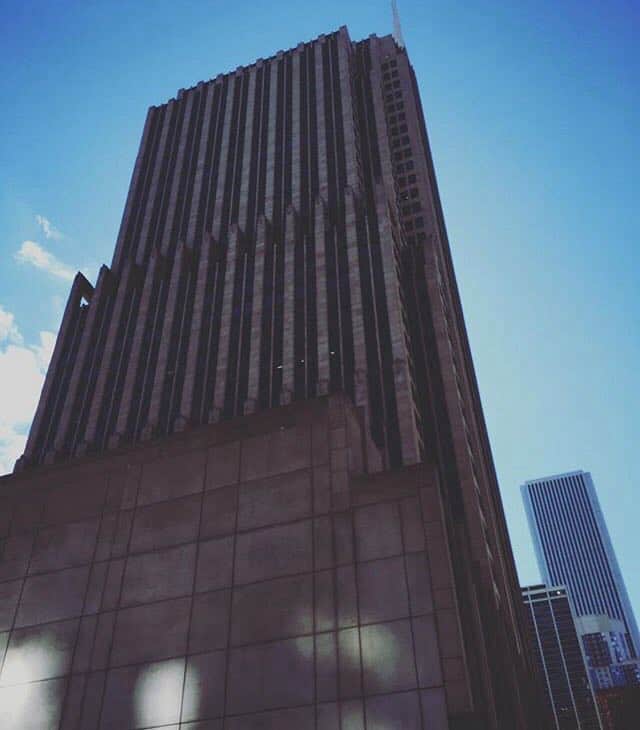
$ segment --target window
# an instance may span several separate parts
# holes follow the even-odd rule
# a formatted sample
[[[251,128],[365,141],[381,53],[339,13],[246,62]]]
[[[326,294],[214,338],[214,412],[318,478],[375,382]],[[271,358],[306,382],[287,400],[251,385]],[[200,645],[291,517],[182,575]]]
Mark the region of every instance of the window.
[[[400,83],[399,79],[397,79],[392,82],[393,88],[398,88],[400,87]]]
[[[412,199],[418,198],[419,193],[416,187],[410,190],[410,195]]]
[[[409,231],[413,230],[413,222],[409,220],[405,224],[405,228],[408,232]]]
[[[397,115],[398,122],[399,121],[404,121],[406,117],[404,112],[402,112]],[[400,109],[400,104],[399,107]]]
[[[402,140],[403,144],[407,145],[410,144],[410,140],[408,136],[409,135],[406,135],[402,137]]]
[[[393,115],[389,117],[389,123],[391,124],[395,124],[396,122],[396,117],[397,116]]]
[[[408,125],[404,124],[399,127],[399,131],[400,133],[404,133],[407,132],[407,126]]]
[[[395,70],[392,71],[391,74],[393,77],[397,77],[398,76],[398,72],[396,68]]]
[[[403,155],[401,151],[394,153],[394,160],[401,160],[403,159]]]
[[[384,73],[383,78],[384,81],[389,81],[391,77],[389,73]]]
[[[398,133],[398,128],[395,126],[391,127],[391,131],[390,129],[392,135],[397,135]]]
[[[398,184],[400,187],[404,187],[405,185],[405,180],[407,180],[403,177],[399,177],[401,178],[398,178]]]
[[[402,92],[400,91],[396,91],[394,96],[395,96],[396,99],[401,99],[402,97]]]
[[[396,167],[396,173],[400,173],[404,172],[405,166],[402,164],[398,164]]]
[[[423,228],[424,226],[424,221],[423,217],[417,217],[415,220],[415,227],[418,228]]]
[[[404,164],[406,165],[404,166],[405,170],[410,170],[414,169],[414,162],[411,160],[410,160]]]
[[[422,208],[421,204],[420,202],[416,202],[411,205],[412,212],[419,212]]]
[[[408,176],[408,181],[410,184],[416,182],[416,175],[414,174],[412,174]]]
[[[418,231],[417,237],[418,241],[423,242],[426,240],[426,234],[424,231],[420,231],[419,233]]]

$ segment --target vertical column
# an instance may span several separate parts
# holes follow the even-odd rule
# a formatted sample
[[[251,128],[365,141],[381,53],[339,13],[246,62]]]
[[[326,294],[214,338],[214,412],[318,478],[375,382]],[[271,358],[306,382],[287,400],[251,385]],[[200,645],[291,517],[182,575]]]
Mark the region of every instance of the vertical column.
[[[317,197],[314,210],[315,219],[314,224],[316,264],[316,291],[317,325],[318,375],[318,395],[327,394],[329,389],[330,369],[329,363],[330,353],[329,348],[328,325],[327,295],[325,238],[326,230],[326,219],[325,204],[321,197]]]
[[[225,187],[230,181],[226,180],[227,157],[229,153],[229,140],[231,128],[231,119],[233,107],[233,101],[235,90],[235,85],[241,82],[241,76],[234,75],[229,78],[227,94],[227,104],[226,104],[220,160],[218,170],[217,190],[223,191]],[[212,233],[215,238],[219,240],[221,234],[220,230],[222,210],[222,204],[224,199],[224,195],[218,194],[215,201],[212,226]]]
[[[266,229],[267,225],[265,217],[261,213],[257,223],[254,274],[253,300],[251,330],[251,346],[248,385],[248,395],[244,413],[250,413],[255,410],[258,398],[260,353],[262,332],[262,302],[266,237]]]
[[[322,52],[323,46],[325,42],[324,36],[321,36],[314,44],[316,89],[317,137],[316,141],[318,153],[319,194],[326,201],[328,193],[328,175],[326,145],[325,107],[324,88],[324,78]]]
[[[173,263],[164,319],[162,325],[161,338],[151,395],[147,422],[144,427],[143,438],[147,439],[154,435],[167,376],[168,356],[172,338],[172,332],[178,303],[177,296],[181,278],[185,276],[186,260],[186,248],[184,242],[179,241]]]
[[[122,249],[130,221],[134,199],[139,185],[142,184],[140,177],[143,159],[147,150],[147,146],[152,142],[149,138],[151,123],[157,108],[151,106],[148,111],[143,133],[131,180],[114,254],[112,262],[112,269],[116,274],[120,270],[122,263],[122,258],[124,253]]]
[[[54,443],[54,449],[56,453],[63,448],[72,417],[80,414],[75,414],[75,402],[79,390],[87,385],[83,378],[85,364],[92,356],[91,348],[97,325],[97,319],[104,304],[104,298],[111,295],[109,284],[111,273],[107,266],[102,265],[100,270],[94,295],[90,304],[86,323],[76,358],[73,364],[73,370],[65,400],[64,408],[57,428]]]
[[[153,248],[146,270],[146,275],[138,313],[135,331],[133,338],[130,357],[115,431],[109,438],[109,448],[117,447],[125,433],[130,410],[132,397],[139,363],[144,332],[146,328],[151,296],[157,269],[159,264],[159,256],[157,249]]]
[[[362,387],[366,382],[366,372],[367,368],[365,334],[362,306],[362,297],[360,277],[360,269],[358,257],[358,237],[356,215],[356,198],[352,189],[348,186],[345,191],[345,224],[348,265],[354,352],[354,361],[356,388],[356,405],[363,405],[367,403],[366,389]]]
[[[155,207],[154,202],[158,194],[162,195],[162,190],[158,190],[161,172],[163,165],[171,122],[177,104],[176,100],[172,100],[167,103],[159,143],[158,152],[152,177],[143,222],[138,240],[132,243],[135,247],[135,260],[137,264],[144,264],[145,257],[147,248],[146,244],[152,222],[153,213]]]
[[[74,312],[79,308],[82,297],[91,299],[94,289],[81,273],[77,273],[74,279],[69,297],[65,309],[53,353],[28,438],[22,459],[28,464],[34,453],[36,443],[44,426],[43,419],[49,403],[57,394],[60,384],[57,374],[61,361],[66,357],[73,331]]]
[[[301,171],[300,152],[301,118],[300,107],[301,103],[300,92],[300,65],[303,60],[304,44],[300,44],[296,50],[292,54],[292,86],[291,90],[292,102],[292,129],[291,134],[292,156],[292,202],[295,210],[300,211],[301,191]]]
[[[183,180],[188,171],[189,157],[188,152],[186,152],[192,113],[194,113],[193,104],[196,93],[192,90],[180,99],[179,103],[185,105],[184,116],[180,131],[176,162],[172,172],[171,180],[167,182],[168,190],[166,203],[167,209],[163,230],[159,232],[161,243],[160,251],[163,256],[167,256],[170,250],[175,249],[176,241],[172,240],[174,233],[174,222],[182,205],[182,201],[177,198],[183,187]]]
[[[351,84],[351,42],[345,27],[339,31],[337,40],[339,64],[339,74],[345,147],[346,171],[346,183],[359,195],[360,184],[357,165],[356,144],[355,117]]]
[[[118,339],[121,333],[121,322],[123,309],[130,294],[130,289],[136,265],[129,259],[125,261],[115,294],[116,298],[108,332],[101,366],[92,398],[84,441],[79,451],[84,453],[95,439],[98,420],[99,415],[104,403],[106,384],[112,360],[115,353],[116,344],[121,345]]]
[[[206,155],[207,149],[207,142],[210,132],[210,127],[213,121],[212,107],[215,91],[215,83],[208,83],[202,93],[206,93],[206,98],[204,116],[201,135],[201,140],[198,157],[194,163],[197,167],[195,176],[191,210],[187,213],[188,219],[186,239],[185,243],[191,247],[195,244],[196,227],[197,223],[203,182],[205,178]],[[206,199],[203,204],[206,205]]]
[[[193,311],[190,331],[184,382],[181,401],[180,416],[176,425],[176,430],[183,430],[188,424],[192,416],[193,404],[193,394],[198,371],[197,362],[203,323],[204,303],[209,272],[209,265],[216,243],[210,234],[204,234],[201,254],[198,268]]]
[[[410,384],[410,375],[404,334],[405,330],[402,318],[399,291],[399,284],[396,272],[393,248],[394,244],[384,185],[380,182],[376,186],[376,203],[384,277],[384,281],[390,330],[393,361],[394,379],[399,426],[402,448],[402,462],[406,465],[419,462],[420,458],[417,426],[415,420]]]
[[[210,421],[215,422],[220,418],[224,405],[224,398],[227,379],[227,370],[231,321],[232,316],[233,284],[235,276],[235,269],[241,243],[239,230],[237,224],[232,224],[229,230],[228,245],[226,254],[227,258],[220,322],[220,328],[214,399]]]
[[[276,126],[277,104],[278,80],[278,66],[281,62],[281,54],[279,54],[278,60],[273,60],[270,65],[270,80],[269,117],[268,130],[266,178],[265,205],[265,215],[268,221],[273,221],[274,201],[275,161],[275,146]]]
[[[283,327],[283,345],[282,368],[283,372],[281,402],[285,404],[291,401],[294,390],[294,370],[296,366],[294,359],[294,326],[295,314],[294,297],[295,275],[294,266],[295,246],[299,245],[298,234],[297,216],[293,206],[289,205],[286,212],[284,240],[283,244],[285,248],[284,253],[284,294]]]
[[[250,170],[252,146],[254,114],[260,111],[255,109],[255,91],[257,75],[257,70],[255,66],[244,72],[249,74],[247,103],[245,127],[243,158],[242,163],[240,197],[239,207],[238,222],[243,231],[247,231],[247,216],[249,181],[251,175],[257,174],[257,170]]]

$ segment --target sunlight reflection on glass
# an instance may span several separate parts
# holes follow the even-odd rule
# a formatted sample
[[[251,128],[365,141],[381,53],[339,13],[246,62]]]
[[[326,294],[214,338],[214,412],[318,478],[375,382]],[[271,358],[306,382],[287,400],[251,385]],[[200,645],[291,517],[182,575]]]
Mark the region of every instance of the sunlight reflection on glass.
[[[184,674],[184,659],[177,659],[169,661],[151,664],[143,668],[136,682],[134,694],[135,727],[144,727],[175,722],[179,721],[180,706]]]

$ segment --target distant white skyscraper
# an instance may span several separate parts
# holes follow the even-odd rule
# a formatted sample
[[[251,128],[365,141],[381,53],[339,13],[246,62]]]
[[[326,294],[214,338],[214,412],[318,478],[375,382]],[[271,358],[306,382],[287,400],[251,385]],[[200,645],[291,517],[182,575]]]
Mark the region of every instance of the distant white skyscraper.
[[[578,631],[582,638],[590,669],[595,689],[640,683],[640,671],[637,659],[640,653],[640,636],[591,477],[588,472],[576,471],[524,482],[522,492],[542,579],[548,585],[567,585],[574,604]]]

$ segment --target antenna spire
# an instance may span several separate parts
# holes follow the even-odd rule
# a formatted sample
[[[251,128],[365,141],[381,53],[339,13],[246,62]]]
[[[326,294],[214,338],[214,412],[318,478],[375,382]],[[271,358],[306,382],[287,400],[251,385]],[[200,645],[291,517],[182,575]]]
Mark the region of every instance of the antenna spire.
[[[402,33],[399,14],[396,0],[392,0],[393,28],[393,37],[397,45],[402,48],[405,48],[405,45]]]

